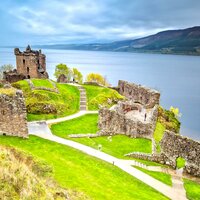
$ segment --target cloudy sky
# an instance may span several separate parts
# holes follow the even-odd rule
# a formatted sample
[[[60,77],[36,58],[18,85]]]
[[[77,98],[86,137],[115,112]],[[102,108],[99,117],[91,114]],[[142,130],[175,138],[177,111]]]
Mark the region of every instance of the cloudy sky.
[[[200,0],[7,0],[1,1],[0,8],[0,23],[1,27],[0,36],[0,45],[14,45],[39,44],[73,43],[104,42],[141,37],[163,30],[185,28],[200,25]]]

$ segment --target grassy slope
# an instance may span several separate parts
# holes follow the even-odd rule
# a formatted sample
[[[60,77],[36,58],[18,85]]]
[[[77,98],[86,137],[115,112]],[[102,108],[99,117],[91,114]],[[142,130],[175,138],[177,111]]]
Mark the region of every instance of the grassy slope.
[[[73,189],[82,192],[92,199],[98,200],[99,199],[108,199],[133,200],[135,199],[140,200],[159,199],[157,200],[168,199],[162,195],[140,181],[131,176],[112,165],[99,160],[82,153],[80,151],[70,148],[69,147],[32,136],[28,140],[12,137],[0,136],[0,144],[15,146],[16,147],[32,154],[35,158],[44,160],[48,164],[52,166],[54,170],[54,177],[58,182],[62,186],[66,188]]]
[[[187,198],[190,200],[199,200],[200,198],[200,184],[197,183],[193,181],[186,179],[184,179],[184,185],[186,192]]]
[[[110,107],[111,106],[117,102],[117,100],[122,99],[124,98],[116,91],[112,89],[108,88],[101,87],[99,86],[87,85],[83,85],[83,86],[86,90],[87,99],[88,103],[88,109],[91,110],[97,110],[99,109],[99,105],[102,105]],[[110,103],[108,103],[108,98],[110,101]]]
[[[46,79],[33,79],[30,81],[32,81],[35,87],[43,87],[46,86],[44,87],[49,88],[53,89],[54,87],[50,81]]]
[[[147,174],[160,181],[170,186],[172,186],[172,184],[171,175],[161,172],[156,172],[147,170],[139,167],[134,167],[136,168]]]
[[[98,120],[98,115],[96,114],[88,114],[74,119],[56,124],[53,124],[51,127],[52,131],[57,135],[64,138],[68,138],[68,135],[71,134],[89,133],[96,133],[98,130],[97,126]]]
[[[0,199],[6,200],[11,199],[38,199],[39,196],[41,200],[42,199],[52,199],[59,196],[59,199],[65,199],[66,195],[63,195],[67,192],[61,189],[54,181],[51,176],[52,168],[44,163],[36,162],[28,153],[28,155],[13,148],[8,148],[0,146]],[[60,193],[61,195],[56,195]]]
[[[16,87],[23,90],[26,101],[26,105],[28,110],[28,119],[29,121],[46,119],[50,119],[70,115],[78,111],[79,109],[79,101],[80,97],[79,90],[75,87],[70,85],[62,84],[57,84],[57,87],[60,93],[58,94],[56,93],[43,90],[35,90],[31,91],[29,86],[27,82],[23,80],[13,84]],[[49,113],[45,113],[47,112],[45,108],[47,105],[52,107],[57,112]],[[42,85],[48,80],[41,80],[33,79],[41,86],[45,87],[45,85]]]

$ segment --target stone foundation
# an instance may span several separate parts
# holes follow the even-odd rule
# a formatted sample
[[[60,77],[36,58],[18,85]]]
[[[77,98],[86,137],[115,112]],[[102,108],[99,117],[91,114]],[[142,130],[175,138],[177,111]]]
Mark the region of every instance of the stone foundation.
[[[128,101],[124,102],[117,102],[119,103],[110,109],[104,108],[102,108],[99,112],[99,123],[98,123],[100,131],[99,135],[109,135],[122,134],[127,135],[133,137],[139,137],[151,139],[154,132],[155,127],[157,118],[157,106],[154,107],[154,108],[147,111],[142,111],[143,107],[142,108],[140,104],[133,103],[132,101]],[[145,115],[147,115],[146,119]],[[147,113],[149,114],[144,114]]]
[[[0,134],[3,135],[7,135],[23,137],[25,138],[28,137],[28,131],[26,117],[26,109],[25,105],[22,91],[13,89],[14,88],[9,88],[7,89],[0,89]]]

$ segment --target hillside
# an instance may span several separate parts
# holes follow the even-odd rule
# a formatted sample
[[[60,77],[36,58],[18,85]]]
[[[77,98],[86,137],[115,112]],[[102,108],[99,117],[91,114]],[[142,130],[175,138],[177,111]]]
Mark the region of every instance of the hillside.
[[[83,50],[106,51],[132,52],[143,52],[156,53],[175,54],[198,55],[200,55],[200,26],[195,27],[178,30],[169,30],[157,33],[158,34],[148,36],[143,38],[126,40],[122,41],[118,41],[110,43],[100,44],[102,43],[86,44],[72,44],[64,45],[66,44],[50,45],[45,45],[39,46],[43,48],[60,49],[66,49]]]
[[[67,116],[75,113],[80,110],[80,93],[77,87],[71,85],[65,84],[59,84],[47,79],[32,79],[28,81],[26,80],[19,81],[11,85],[14,87],[22,90],[25,98],[25,102],[28,114],[28,119],[29,121],[50,119]],[[100,105],[102,105],[110,107],[120,99],[124,98],[116,91],[112,89],[96,86],[84,85],[88,101],[88,110],[98,110]]]
[[[28,155],[13,148],[11,148],[0,146],[0,199],[6,200],[13,199],[36,199],[40,196],[40,199],[57,199],[64,200],[68,199],[68,192],[58,186],[56,182],[51,178],[52,168],[44,163],[36,162],[28,153]]]
[[[145,184],[137,179],[124,172],[115,166],[90,156],[79,151],[75,149],[53,142],[40,138],[31,135],[27,141],[21,138],[14,137],[0,136],[0,145],[11,146],[20,149],[27,153],[31,153],[33,157],[41,160],[53,168],[53,177],[63,188],[67,188],[69,195],[70,199],[84,200],[89,199],[101,200],[104,199],[137,200],[151,199],[160,200],[169,199],[149,186]]]

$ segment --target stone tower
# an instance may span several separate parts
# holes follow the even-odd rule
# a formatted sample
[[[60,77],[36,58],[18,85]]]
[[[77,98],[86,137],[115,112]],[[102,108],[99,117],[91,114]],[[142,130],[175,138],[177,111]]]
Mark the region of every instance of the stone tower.
[[[32,50],[30,46],[28,45],[25,51],[22,52],[18,49],[20,48],[16,48],[15,47],[14,52],[16,56],[16,59],[17,73],[22,74],[27,78],[48,78],[48,74],[46,71],[46,56],[43,54],[42,54],[41,50],[38,51]]]

